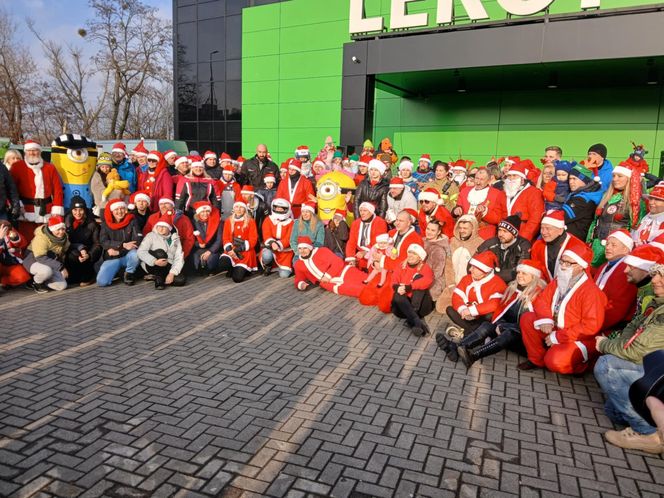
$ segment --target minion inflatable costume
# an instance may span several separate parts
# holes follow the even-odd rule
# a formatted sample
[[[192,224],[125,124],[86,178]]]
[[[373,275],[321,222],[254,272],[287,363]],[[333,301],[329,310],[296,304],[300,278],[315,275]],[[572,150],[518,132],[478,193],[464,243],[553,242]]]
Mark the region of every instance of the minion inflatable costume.
[[[333,218],[336,209],[346,210],[346,202],[345,197],[348,192],[354,192],[356,188],[355,182],[347,175],[339,171],[332,171],[322,176],[317,182],[317,191],[318,213],[319,218],[324,221],[328,221]],[[347,221],[352,222],[352,216]]]
[[[96,143],[81,135],[75,134],[64,134],[56,138],[51,145],[51,160],[59,174],[63,184],[64,192],[64,204],[68,207],[73,196],[81,196],[89,206],[93,206],[93,199],[89,185],[96,168],[97,152]]]

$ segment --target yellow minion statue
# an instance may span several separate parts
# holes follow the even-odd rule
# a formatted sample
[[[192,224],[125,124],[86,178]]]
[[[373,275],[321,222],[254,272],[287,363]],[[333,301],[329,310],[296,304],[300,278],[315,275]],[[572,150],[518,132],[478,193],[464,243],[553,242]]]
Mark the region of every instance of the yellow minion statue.
[[[356,188],[355,182],[347,175],[340,171],[332,171],[322,176],[317,182],[317,190],[318,212],[319,218],[324,221],[329,221],[334,215],[336,209],[346,210],[346,197],[348,193],[353,193]]]
[[[94,203],[89,184],[96,168],[97,154],[96,143],[79,134],[62,134],[51,143],[51,160],[59,174],[64,188],[64,206],[69,207],[73,196],[81,196],[86,202],[89,208]]]

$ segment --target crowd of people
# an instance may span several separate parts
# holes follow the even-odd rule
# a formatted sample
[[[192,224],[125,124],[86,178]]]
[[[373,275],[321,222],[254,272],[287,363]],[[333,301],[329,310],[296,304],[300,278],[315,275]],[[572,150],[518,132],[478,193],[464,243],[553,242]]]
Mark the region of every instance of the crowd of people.
[[[447,317],[447,324],[434,338],[449,361],[462,361],[468,368],[481,359],[509,348],[528,358],[517,366],[522,370],[542,368],[563,374],[581,375],[592,369],[607,398],[605,410],[611,421],[626,428],[606,432],[606,439],[614,445],[656,453],[664,452],[663,436],[629,404],[628,387],[643,375],[643,357],[664,348],[664,182],[648,172],[644,146],[637,146],[614,168],[603,144],[592,145],[581,162],[564,159],[561,147],[547,146],[539,168],[531,160],[509,155],[479,166],[468,160],[433,161],[429,155],[399,157],[387,138],[377,148],[367,139],[360,154],[345,157],[329,136],[318,155],[301,145],[278,167],[262,143],[250,160],[209,151],[180,157],[173,151],[127,150],[122,142],[115,145],[110,154],[100,153],[90,187],[95,200],[91,207],[78,195],[64,207],[62,187],[53,165],[42,160],[40,144],[28,141],[24,146],[25,158],[11,150],[0,165],[0,283],[4,289],[26,285],[38,292],[61,291],[74,284],[108,286],[118,279],[131,286],[140,278],[154,281],[155,289],[186,285],[188,275],[224,274],[238,284],[253,275],[293,277],[296,289],[303,292],[316,287],[349,297],[401,318],[417,338],[431,333],[425,319],[434,310]],[[342,193],[344,205],[329,220],[318,217],[319,179],[334,170],[350,177],[357,188]]]

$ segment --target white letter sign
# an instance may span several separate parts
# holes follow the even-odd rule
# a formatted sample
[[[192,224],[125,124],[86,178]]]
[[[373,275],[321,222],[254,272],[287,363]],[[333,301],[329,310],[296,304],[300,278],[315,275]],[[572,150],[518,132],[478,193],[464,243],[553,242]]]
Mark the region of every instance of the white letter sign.
[[[490,18],[482,4],[480,0],[460,0],[470,19],[475,20],[486,19]],[[437,16],[436,21],[438,24],[451,23],[453,19],[453,14],[454,0],[438,0],[437,9]]]
[[[364,0],[350,0],[349,30],[351,34],[356,33],[378,31],[382,31],[384,26],[383,17],[364,18]]]
[[[509,13],[522,16],[531,15],[546,9],[551,4],[553,0],[497,0],[499,5]]]
[[[420,0],[392,0],[391,6],[390,23],[390,29],[407,28],[425,26],[428,24],[428,16],[426,13],[412,14],[406,14],[407,3]]]

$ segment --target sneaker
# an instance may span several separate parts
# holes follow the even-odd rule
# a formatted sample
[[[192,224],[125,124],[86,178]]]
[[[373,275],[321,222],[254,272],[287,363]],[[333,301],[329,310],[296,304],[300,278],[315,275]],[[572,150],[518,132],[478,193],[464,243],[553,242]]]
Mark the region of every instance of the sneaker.
[[[664,442],[658,432],[648,435],[640,434],[634,431],[630,426],[620,431],[610,430],[605,433],[605,437],[608,442],[616,446],[626,449],[638,450],[653,454],[659,454],[664,453]]]
[[[540,367],[529,360],[527,360],[517,365],[517,369],[524,371],[532,370],[542,368]]]
[[[32,283],[26,284],[30,286],[29,287],[37,293],[40,294],[48,293],[49,292],[49,288],[46,284],[42,283],[30,282]]]
[[[92,285],[96,282],[95,279],[92,279],[92,280],[80,282],[79,285],[81,287],[86,287]]]
[[[416,326],[411,329],[412,334],[417,337],[420,337],[424,335],[424,329],[418,326]]]
[[[134,285],[135,281],[135,277],[133,273],[131,273],[125,272],[124,275],[123,280],[126,285],[130,286]]]
[[[443,334],[450,342],[460,343],[464,336],[463,330],[460,327],[453,325],[448,326]]]

